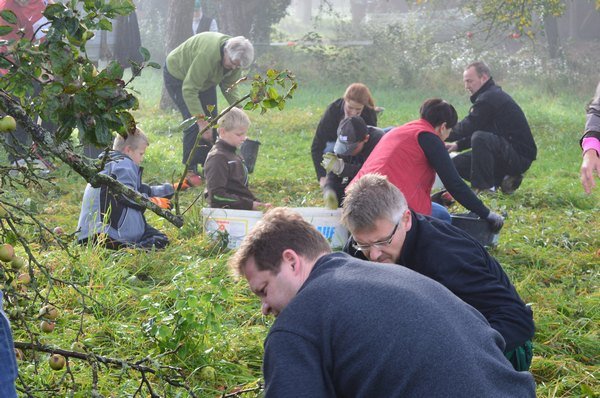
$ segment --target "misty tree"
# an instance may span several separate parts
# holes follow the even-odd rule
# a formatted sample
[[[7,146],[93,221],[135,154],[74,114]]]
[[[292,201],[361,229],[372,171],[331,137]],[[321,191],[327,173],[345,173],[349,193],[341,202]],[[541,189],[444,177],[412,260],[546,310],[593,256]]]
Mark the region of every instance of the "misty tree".
[[[566,10],[570,8],[581,10],[581,2],[568,2],[564,0],[520,0],[501,2],[494,0],[459,0],[456,5],[469,11],[480,21],[489,37],[499,32],[513,30],[515,37],[525,36],[535,41],[539,32],[544,31],[548,44],[548,50],[551,58],[555,58],[560,55],[560,40],[559,36],[557,18],[565,14]],[[421,5],[430,4],[443,5],[448,3],[444,1],[434,0],[416,0],[416,4]],[[596,10],[600,10],[600,0],[590,0],[586,3],[594,3]],[[582,22],[578,19],[575,23]]]

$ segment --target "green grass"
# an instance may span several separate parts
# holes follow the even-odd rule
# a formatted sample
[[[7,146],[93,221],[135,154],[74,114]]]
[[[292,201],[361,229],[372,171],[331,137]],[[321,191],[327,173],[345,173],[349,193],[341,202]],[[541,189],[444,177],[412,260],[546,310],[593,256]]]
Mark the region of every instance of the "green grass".
[[[149,223],[167,232],[173,244],[164,251],[147,253],[135,251],[110,252],[97,247],[77,247],[70,236],[63,237],[73,256],[68,256],[49,236],[22,221],[17,230],[28,239],[40,266],[33,266],[38,278],[18,300],[6,304],[17,341],[31,341],[32,336],[47,345],[69,349],[74,340],[82,341],[91,353],[135,362],[150,356],[149,365],[163,364],[182,368],[185,380],[199,396],[211,396],[257,386],[261,377],[262,342],[272,321],[260,314],[258,299],[251,295],[243,281],[235,281],[225,266],[231,253],[220,251],[220,243],[203,238],[200,208],[205,204],[201,198],[186,214],[186,224],[180,230],[148,212]],[[492,252],[500,261],[525,301],[532,303],[537,329],[534,341],[535,355],[531,369],[538,383],[537,392],[540,397],[591,397],[600,394],[599,372],[600,352],[599,238],[600,189],[586,197],[578,179],[580,152],[577,142],[583,125],[586,95],[565,92],[559,97],[550,97],[534,87],[504,86],[521,103],[530,121],[540,152],[517,193],[485,200],[491,208],[509,213],[499,244]],[[249,182],[259,197],[276,205],[303,206],[322,206],[322,201],[309,153],[314,130],[326,105],[343,94],[345,86],[311,86],[302,81],[297,93],[283,112],[251,113],[251,138],[261,140],[258,162]],[[181,117],[175,112],[166,113],[158,109],[160,73],[149,71],[134,85],[140,94],[140,107],[135,116],[152,141],[144,161],[146,181],[162,182],[180,174],[181,133],[176,129]],[[15,200],[20,206],[27,197],[36,205],[38,218],[50,228],[60,225],[70,234],[75,232],[84,182],[63,165],[53,174],[55,185],[12,187],[3,200]],[[28,386],[33,396],[90,396],[93,382],[91,364],[75,359],[69,361],[71,373],[49,371],[45,354],[26,351],[27,361],[20,362],[20,387]],[[371,87],[378,105],[386,107],[380,126],[401,124],[416,117],[420,103],[428,97],[441,96],[455,104],[461,117],[468,111],[468,97],[457,85],[457,92],[399,91],[384,87]],[[140,374],[130,369],[98,367],[98,391],[105,396],[131,396],[140,385]],[[43,300],[32,292],[44,289],[43,293],[62,311],[53,334],[38,335],[36,314]],[[159,395],[174,396],[184,390],[169,386],[156,376],[148,375]],[[193,189],[181,195],[182,209],[191,204],[202,191]],[[217,370],[215,379],[201,375],[207,365]],[[49,284],[40,269],[44,269],[59,280]],[[17,245],[18,254],[25,255],[23,246]],[[10,295],[17,293],[9,286],[5,286]]]

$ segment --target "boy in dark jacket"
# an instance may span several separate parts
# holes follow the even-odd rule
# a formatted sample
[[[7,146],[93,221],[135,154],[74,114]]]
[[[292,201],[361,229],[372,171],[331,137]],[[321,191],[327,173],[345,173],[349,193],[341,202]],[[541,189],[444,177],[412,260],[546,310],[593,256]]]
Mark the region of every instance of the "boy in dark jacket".
[[[269,203],[261,203],[248,188],[248,171],[243,159],[236,152],[247,138],[247,132],[251,121],[242,109],[233,108],[220,119],[220,125],[218,129],[219,138],[215,145],[210,151],[206,159],[204,170],[206,182],[206,194],[210,207],[217,208],[225,208],[247,210],[258,210],[265,207],[270,207]]]
[[[89,240],[97,241],[111,249],[118,249],[122,247],[163,248],[169,243],[166,235],[148,225],[144,216],[145,207],[138,204],[123,196],[112,193],[106,186],[94,187],[88,184],[84,193],[78,225],[78,242],[85,245]],[[139,166],[149,144],[147,137],[141,130],[137,129],[135,133],[129,135],[125,138],[119,135],[114,139],[113,150],[109,154],[109,160],[101,174],[109,175],[116,180],[147,197],[161,208],[170,208],[169,198],[174,194],[174,188],[172,184],[166,184],[155,186],[151,186],[142,183],[142,176],[143,168]]]

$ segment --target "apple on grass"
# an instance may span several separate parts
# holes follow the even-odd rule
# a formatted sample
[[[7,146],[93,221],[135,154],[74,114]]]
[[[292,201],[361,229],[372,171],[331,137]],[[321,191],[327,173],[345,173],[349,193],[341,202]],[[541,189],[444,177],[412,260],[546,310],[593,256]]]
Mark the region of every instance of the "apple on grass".
[[[57,308],[52,305],[46,305],[40,309],[38,315],[40,317],[45,318],[51,320],[56,320],[58,317],[59,313]]]
[[[13,260],[14,256],[15,255],[13,246],[7,243],[0,245],[0,261],[7,262],[9,262]]]
[[[58,354],[54,354],[50,356],[49,361],[50,368],[57,371],[63,369],[66,363],[66,360],[62,355]]]
[[[51,333],[55,328],[55,323],[56,322],[43,320],[43,321],[40,322],[40,329],[45,333]]]

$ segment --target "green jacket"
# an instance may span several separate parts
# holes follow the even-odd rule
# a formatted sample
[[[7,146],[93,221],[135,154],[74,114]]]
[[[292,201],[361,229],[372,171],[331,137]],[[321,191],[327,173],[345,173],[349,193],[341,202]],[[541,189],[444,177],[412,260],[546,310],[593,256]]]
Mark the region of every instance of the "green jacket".
[[[225,91],[241,77],[241,69],[227,70],[222,66],[222,54],[221,50],[225,43],[231,36],[216,32],[203,32],[188,39],[172,51],[167,57],[166,63],[169,73],[174,77],[183,81],[182,92],[184,100],[191,114],[204,114],[198,95],[198,91],[204,91],[214,86],[219,85],[224,96],[231,105],[241,97],[236,87],[229,92]]]

